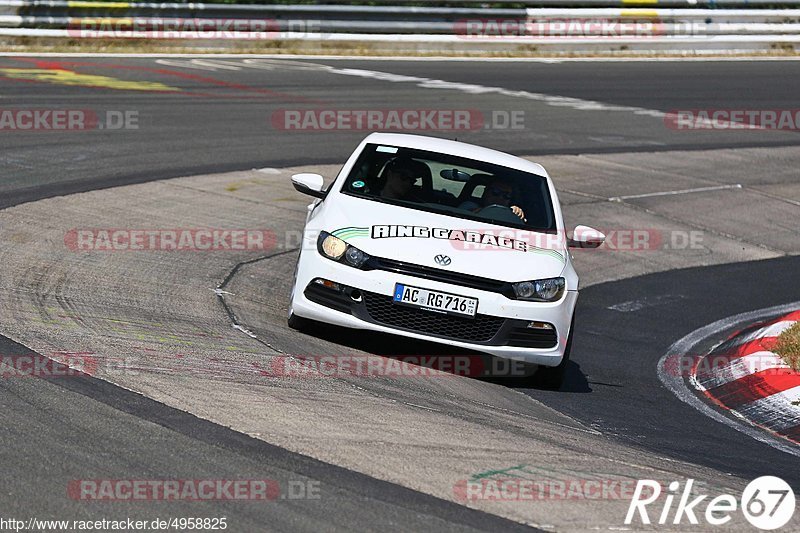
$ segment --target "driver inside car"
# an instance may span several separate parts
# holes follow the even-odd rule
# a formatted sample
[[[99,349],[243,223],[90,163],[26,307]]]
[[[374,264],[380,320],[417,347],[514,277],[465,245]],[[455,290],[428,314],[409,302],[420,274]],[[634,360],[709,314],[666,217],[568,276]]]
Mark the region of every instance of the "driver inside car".
[[[483,209],[492,205],[498,205],[510,208],[513,213],[525,222],[527,222],[524,211],[518,205],[511,205],[513,194],[513,186],[507,181],[501,178],[495,178],[486,185],[480,204],[471,200],[461,203],[459,208],[474,212],[478,212]]]

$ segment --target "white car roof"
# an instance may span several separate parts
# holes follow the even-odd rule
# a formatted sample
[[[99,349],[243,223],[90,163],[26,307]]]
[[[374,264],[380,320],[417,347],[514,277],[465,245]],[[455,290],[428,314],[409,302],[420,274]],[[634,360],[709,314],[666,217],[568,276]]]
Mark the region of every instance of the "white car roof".
[[[544,177],[548,177],[544,168],[538,164],[506,153],[483,147],[457,141],[426,136],[406,134],[384,133],[372,133],[363,141],[367,143],[419,149],[435,152],[444,153],[491,163],[536,174]]]

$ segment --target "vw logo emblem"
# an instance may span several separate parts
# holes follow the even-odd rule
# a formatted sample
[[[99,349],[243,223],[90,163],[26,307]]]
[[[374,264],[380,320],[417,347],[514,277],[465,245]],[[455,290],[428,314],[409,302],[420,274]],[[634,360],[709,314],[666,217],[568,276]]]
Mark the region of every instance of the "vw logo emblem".
[[[442,266],[446,266],[450,265],[452,261],[450,257],[446,255],[440,254],[436,255],[434,259],[437,264]]]

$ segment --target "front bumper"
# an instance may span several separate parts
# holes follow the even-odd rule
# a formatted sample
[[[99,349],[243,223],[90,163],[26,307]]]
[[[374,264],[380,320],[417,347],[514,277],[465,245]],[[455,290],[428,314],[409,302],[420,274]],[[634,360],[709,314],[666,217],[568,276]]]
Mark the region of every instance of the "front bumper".
[[[549,303],[527,302],[510,299],[501,294],[387,271],[375,270],[367,272],[331,261],[309,251],[301,255],[291,305],[292,312],[299,316],[341,326],[394,334],[461,347],[505,358],[546,366],[556,366],[561,362],[565,349],[571,320],[577,298],[577,291],[567,291],[560,301]],[[392,296],[396,282],[466,296],[478,298],[478,314],[473,318],[445,315],[393,304]],[[315,283],[314,279],[325,279],[339,284],[342,288],[337,291]],[[529,326],[532,321],[553,325],[551,329]]]

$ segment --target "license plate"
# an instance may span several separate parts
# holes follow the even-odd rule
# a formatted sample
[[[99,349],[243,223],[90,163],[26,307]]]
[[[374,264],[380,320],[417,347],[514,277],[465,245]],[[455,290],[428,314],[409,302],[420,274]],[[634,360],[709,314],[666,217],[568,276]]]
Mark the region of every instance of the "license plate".
[[[460,296],[447,293],[396,283],[394,292],[393,301],[398,304],[410,306],[438,313],[475,317],[479,299]]]

